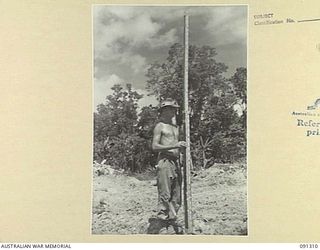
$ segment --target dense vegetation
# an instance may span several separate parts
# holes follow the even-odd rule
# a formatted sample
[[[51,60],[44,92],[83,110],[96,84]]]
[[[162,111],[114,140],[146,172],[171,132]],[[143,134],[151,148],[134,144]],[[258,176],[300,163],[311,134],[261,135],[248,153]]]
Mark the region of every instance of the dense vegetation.
[[[191,138],[191,149],[194,169],[206,168],[217,162],[235,162],[246,161],[246,126],[247,108],[246,97],[247,75],[246,68],[237,68],[229,79],[224,76],[228,69],[226,65],[215,60],[216,54],[215,49],[207,46],[200,47],[189,46],[189,91]],[[113,94],[106,97],[106,102],[98,106],[94,116],[94,160],[100,161],[105,159],[109,165],[132,172],[141,172],[151,168],[155,164],[156,156],[150,149],[153,128],[157,121],[158,113],[157,107],[147,106],[138,108],[138,102],[143,96],[132,89],[131,84],[112,86]],[[175,43],[169,50],[167,59],[161,63],[152,63],[148,69],[146,86],[150,94],[155,96],[159,101],[165,98],[172,97],[183,107],[183,46]],[[183,120],[180,115],[179,123],[182,124]]]

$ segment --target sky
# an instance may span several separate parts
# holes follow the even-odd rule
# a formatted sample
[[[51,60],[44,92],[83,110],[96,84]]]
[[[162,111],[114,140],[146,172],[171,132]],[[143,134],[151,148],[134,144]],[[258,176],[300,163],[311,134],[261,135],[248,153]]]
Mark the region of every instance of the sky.
[[[228,66],[227,77],[233,75],[237,67],[247,67],[247,6],[233,6],[229,5],[221,6],[127,6],[95,5],[93,11],[93,33],[94,55],[94,107],[101,103],[105,103],[106,96],[112,94],[111,87],[115,84],[122,84],[131,83],[134,89],[145,96],[139,102],[139,106],[145,106],[150,104],[157,105],[156,99],[151,96],[147,96],[145,75],[149,65],[155,62],[165,62],[169,47],[176,43],[183,43],[184,15],[187,10],[189,17],[189,45],[202,46],[206,45],[216,48],[217,53],[216,60],[224,63]]]

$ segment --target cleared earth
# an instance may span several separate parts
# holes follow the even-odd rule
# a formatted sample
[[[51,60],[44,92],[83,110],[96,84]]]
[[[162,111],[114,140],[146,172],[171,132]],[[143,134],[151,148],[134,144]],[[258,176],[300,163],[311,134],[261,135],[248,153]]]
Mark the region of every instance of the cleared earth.
[[[161,221],[155,218],[157,201],[157,187],[154,185],[155,181],[155,177],[138,176],[134,177],[121,174],[108,174],[94,177],[93,184],[93,201],[92,234],[174,234],[181,233],[181,229],[177,230],[176,224],[165,221]],[[246,165],[223,165],[214,165],[213,167],[200,171],[194,173],[192,179],[192,209],[194,229],[194,234],[227,235],[247,235],[247,194]],[[184,221],[183,206],[179,212],[178,223],[183,230]]]

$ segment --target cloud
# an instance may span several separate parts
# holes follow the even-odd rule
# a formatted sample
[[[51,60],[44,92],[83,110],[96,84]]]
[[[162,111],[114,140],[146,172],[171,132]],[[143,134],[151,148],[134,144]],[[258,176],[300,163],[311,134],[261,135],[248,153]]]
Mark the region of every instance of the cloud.
[[[106,96],[110,95],[114,92],[111,88],[116,84],[119,84],[124,85],[126,82],[117,75],[116,74],[112,74],[107,76],[100,79],[94,79],[94,107],[96,108],[98,104],[105,103],[105,100]],[[143,99],[142,97],[138,102],[139,107],[139,111],[143,106],[148,106],[151,104],[154,106],[158,105],[158,102],[154,96],[148,96],[148,92],[146,90],[142,89],[138,89],[133,87],[132,89],[143,95]]]
[[[121,84],[125,81],[115,74],[113,74],[104,77],[100,79],[94,79],[94,106],[96,107],[98,104],[105,103],[105,99],[108,95],[112,94],[112,89],[111,91],[112,86],[116,84]]]
[[[137,55],[129,55],[122,59],[126,62],[125,63],[130,63],[132,69],[133,69],[135,74],[139,73],[140,72],[145,72],[146,70],[146,58],[145,58],[140,55],[136,54]]]
[[[95,57],[108,62],[123,64],[130,68],[135,74],[145,72],[143,71],[146,67],[146,58],[140,54],[133,52],[142,49],[153,49],[161,47],[165,47],[172,44],[178,40],[175,28],[171,28],[170,30],[162,30],[165,28],[165,24],[152,16],[152,13],[156,13],[156,9],[150,13],[148,8],[109,6],[96,6],[94,9],[94,45]]]
[[[109,89],[116,83],[130,82],[140,93],[145,86],[146,79],[145,74],[149,64],[155,61],[165,60],[169,47],[176,42],[183,42],[183,17],[187,9],[190,19],[190,42],[199,46],[208,45],[217,49],[218,54],[217,59],[228,64],[231,73],[237,67],[246,65],[247,6],[192,6],[187,7],[183,6],[125,6],[95,5],[94,10],[94,51],[95,105],[104,101],[107,94],[113,92]],[[144,98],[138,103],[156,103],[154,97],[148,97],[146,92]]]
[[[138,101],[138,105],[139,105],[138,111],[140,111],[142,107],[151,105],[153,106],[157,106],[159,103],[156,98],[155,96],[148,96],[148,92],[145,90],[140,89],[136,89],[136,90],[139,94],[143,94],[143,98],[142,98]]]
[[[134,11],[134,7],[130,6],[118,7],[120,6],[106,6],[106,8],[101,8],[100,6],[96,6],[97,9],[101,11],[99,12],[103,14],[101,15],[105,15],[108,18],[110,18],[126,20],[130,19],[137,15],[137,12]]]
[[[208,18],[208,22],[204,29],[208,31],[208,34],[212,34],[212,38],[217,46],[221,45],[225,45],[229,44],[238,43],[246,44],[247,32],[247,10],[245,6],[238,6],[236,7],[227,7],[211,8],[209,13],[207,13]]]
[[[149,39],[149,45],[151,48],[155,48],[172,45],[173,44],[178,41],[177,32],[175,28],[171,29],[165,33],[155,38],[155,37]]]
[[[133,74],[137,74],[141,73],[144,74],[146,70],[146,58],[138,54],[135,54],[129,51],[127,51],[120,54],[117,57],[116,63],[120,66],[121,65],[127,66],[125,67],[130,68],[133,73]]]
[[[130,15],[131,12],[131,8],[117,7],[110,7],[108,8],[104,8],[104,12],[99,12],[95,20],[95,51],[100,52],[116,52],[121,53],[121,50],[127,50],[133,47],[145,46],[149,45],[150,38],[155,37],[161,28],[161,24],[152,20],[151,17],[147,12],[140,15],[136,15],[137,13]],[[117,12],[118,14],[116,18],[112,18]],[[118,12],[122,13],[120,16]]]
[[[95,28],[95,37],[94,41],[95,53],[95,58],[99,58],[102,60],[112,63],[116,63],[125,65],[130,68],[135,73],[139,73],[146,65],[146,59],[142,56],[138,54],[134,54],[132,51],[132,47],[142,46],[142,44],[146,41],[145,37],[153,36],[159,29],[158,25],[153,23],[145,16],[140,16],[130,22],[129,20],[112,21],[106,24],[102,21],[105,19],[96,20],[97,24]]]

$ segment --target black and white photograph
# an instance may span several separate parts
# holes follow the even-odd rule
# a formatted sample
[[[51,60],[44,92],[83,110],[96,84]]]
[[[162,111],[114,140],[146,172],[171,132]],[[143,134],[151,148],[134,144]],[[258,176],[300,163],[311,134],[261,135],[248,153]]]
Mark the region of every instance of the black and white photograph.
[[[188,235],[227,235],[248,236],[247,186],[247,27],[248,5],[194,5],[190,6],[178,5],[101,5],[92,6],[93,63],[93,144],[91,233],[95,235],[129,235],[133,234]]]

